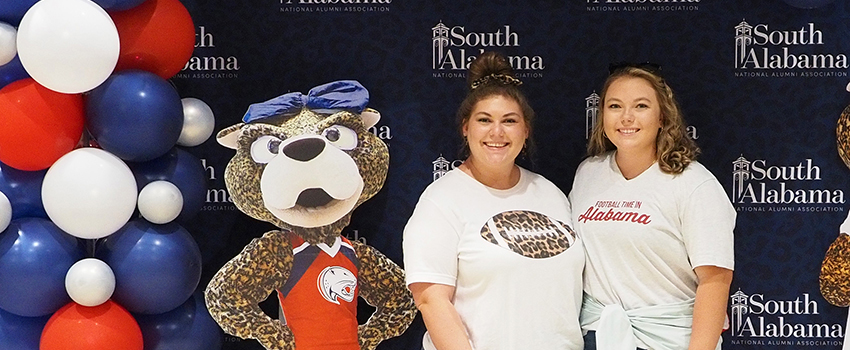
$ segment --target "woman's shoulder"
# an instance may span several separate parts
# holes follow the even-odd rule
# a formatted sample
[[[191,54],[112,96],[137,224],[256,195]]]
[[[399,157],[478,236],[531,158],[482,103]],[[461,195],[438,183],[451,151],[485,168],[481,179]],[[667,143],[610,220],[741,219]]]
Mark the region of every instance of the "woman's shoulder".
[[[692,161],[680,174],[672,176],[672,180],[673,184],[677,184],[676,188],[689,193],[697,188],[706,184],[714,183],[720,186],[719,182],[714,174],[702,164],[696,161]]]
[[[712,179],[716,179],[713,173],[709,170],[702,164],[698,161],[694,160],[686,167],[680,175],[681,177],[701,182],[707,180]]]
[[[610,167],[610,159],[613,155],[613,151],[609,151],[599,155],[594,155],[588,156],[581,161],[578,167],[576,172],[576,176],[592,170],[600,169],[604,169],[606,167]]]
[[[589,155],[582,160],[579,166],[588,165],[593,165],[606,164],[610,162],[610,158],[614,155],[615,151],[608,151],[602,154],[594,155]]]
[[[543,193],[559,193],[564,196],[563,192],[556,184],[546,177],[542,175],[532,171],[520,167],[520,169],[523,173],[522,174],[523,179],[522,181],[529,185],[533,184],[534,187],[538,189]]]
[[[430,197],[434,196],[438,197],[442,197],[450,194],[456,192],[459,186],[464,186],[466,175],[459,169],[455,168],[447,172],[427,186],[423,192],[421,197]]]

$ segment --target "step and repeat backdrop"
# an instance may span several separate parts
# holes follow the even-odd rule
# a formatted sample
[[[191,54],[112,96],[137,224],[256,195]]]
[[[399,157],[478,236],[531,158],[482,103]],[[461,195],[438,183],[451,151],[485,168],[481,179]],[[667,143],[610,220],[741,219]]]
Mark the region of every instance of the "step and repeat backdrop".
[[[568,193],[576,167],[585,154],[586,137],[598,113],[598,93],[611,62],[656,62],[678,96],[686,117],[689,134],[704,150],[700,160],[720,180],[738,212],[736,235],[736,269],[729,300],[730,329],[724,333],[724,349],[841,349],[848,310],[828,304],[819,293],[818,276],[824,254],[848,214],[846,192],[850,190],[850,172],[836,150],[836,122],[850,101],[848,56],[850,52],[850,6],[843,0],[495,0],[483,1],[423,0],[253,0],[249,1],[183,0],[196,26],[195,51],[184,69],[171,79],[182,96],[205,100],[216,114],[216,131],[239,122],[248,105],[292,91],[306,92],[314,86],[335,80],[358,79],[371,93],[370,107],[380,110],[383,119],[370,130],[390,146],[390,171],[382,192],[356,210],[345,235],[371,244],[401,265],[401,232],[423,188],[460,162],[454,112],[465,94],[466,66],[482,51],[495,50],[508,55],[538,116],[535,133],[538,150],[535,169]],[[242,215],[229,201],[222,173],[233,152],[210,141],[188,150],[203,160],[209,186],[204,207],[187,228],[196,237],[204,256],[203,284],[250,240],[271,228]],[[424,329],[419,317],[404,335],[381,344],[380,349],[418,349]],[[261,349],[256,342],[225,336],[224,349]]]
[[[466,66],[482,52],[493,50],[507,54],[538,116],[534,129],[538,151],[531,167],[569,193],[576,167],[584,157],[587,137],[598,115],[599,91],[612,62],[655,62],[679,98],[691,136],[703,150],[699,160],[721,181],[738,213],[735,234],[736,268],[728,300],[729,329],[723,333],[723,349],[842,349],[849,310],[829,304],[819,292],[818,275],[825,254],[848,215],[847,195],[850,190],[850,170],[837,153],[836,124],[850,101],[850,5],[844,0],[360,0],[180,0],[191,16],[195,34],[194,51],[181,71],[166,76],[181,98],[203,100],[215,114],[215,132],[240,122],[249,105],[290,92],[303,92],[335,80],[357,80],[371,92],[369,106],[381,112],[381,120],[368,130],[389,145],[389,173],[382,190],[355,211],[350,225],[343,232],[348,238],[370,244],[401,265],[401,232],[423,189],[463,160],[457,157],[460,140],[453,115],[466,92]],[[175,152],[176,163],[190,155],[200,160],[206,187],[198,213],[180,222],[198,245],[202,263],[198,290],[204,288],[215,273],[250,241],[275,227],[248,217],[234,206],[224,183],[224,169],[235,152],[220,145],[213,138]],[[419,350],[425,328],[419,316],[405,334],[380,344],[382,350]],[[226,350],[261,350],[259,343],[224,334],[220,347]],[[277,300],[272,296],[261,307],[274,318],[277,314]],[[373,309],[361,302],[360,317],[367,318]]]

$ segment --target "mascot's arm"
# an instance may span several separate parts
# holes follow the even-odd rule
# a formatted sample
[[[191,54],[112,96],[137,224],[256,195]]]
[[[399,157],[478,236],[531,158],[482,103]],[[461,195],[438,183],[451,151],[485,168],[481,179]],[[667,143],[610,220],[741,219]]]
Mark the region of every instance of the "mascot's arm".
[[[828,302],[834,305],[843,307],[850,306],[850,235],[841,232],[829,247],[822,264],[819,280],[821,293]]]
[[[352,241],[360,263],[359,278],[360,295],[369,304],[376,307],[376,311],[367,322],[359,327],[359,336],[361,349],[367,350],[375,349],[380,342],[386,339],[400,335],[405,331],[412,322],[417,312],[411,293],[405,286],[403,270],[391,260],[374,248],[356,241]]]
[[[289,274],[293,263],[292,248],[285,234],[279,231],[269,231],[260,238],[252,240],[238,255],[228,262],[215,274],[205,292],[207,306],[211,315],[225,332],[244,339],[251,338],[256,339],[267,349],[295,349],[294,338],[289,328],[277,320],[272,319],[261,310],[258,304],[266,299],[277,287],[281,286]]]

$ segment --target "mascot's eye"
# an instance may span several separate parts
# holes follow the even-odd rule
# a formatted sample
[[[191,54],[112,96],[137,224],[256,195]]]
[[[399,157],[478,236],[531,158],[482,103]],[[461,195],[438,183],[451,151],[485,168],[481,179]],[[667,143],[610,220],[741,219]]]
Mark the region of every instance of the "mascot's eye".
[[[325,138],[332,142],[335,142],[339,140],[340,136],[340,134],[338,130],[334,129],[329,129],[325,131]]]
[[[338,125],[327,128],[323,131],[322,136],[324,137],[334,145],[339,148],[345,150],[350,150],[355,148],[358,143],[358,138],[357,134],[354,130]]]
[[[280,146],[282,141],[278,138],[273,136],[261,136],[251,144],[251,156],[255,162],[264,164],[269,162],[276,156],[277,156],[280,150]]]

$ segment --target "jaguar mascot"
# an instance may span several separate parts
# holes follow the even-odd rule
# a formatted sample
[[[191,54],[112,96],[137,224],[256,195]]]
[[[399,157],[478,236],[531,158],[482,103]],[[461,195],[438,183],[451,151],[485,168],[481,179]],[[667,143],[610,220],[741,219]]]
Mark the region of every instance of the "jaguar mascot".
[[[345,350],[374,349],[381,341],[402,334],[415,317],[416,311],[412,298],[404,283],[403,270],[374,248],[341,236],[355,208],[373,196],[381,189],[388,170],[388,150],[385,143],[366,130],[377,122],[380,116],[375,110],[367,109],[368,91],[356,81],[337,81],[313,88],[306,96],[295,91],[249,107],[241,123],[227,128],[217,134],[218,143],[237,151],[225,169],[225,183],[233,202],[239,210],[253,218],[271,223],[279,228],[251,241],[237,256],[223,266],[212,279],[205,292],[207,305],[212,316],[226,332],[245,339],[256,339],[267,349],[312,349]],[[280,303],[279,319],[272,319],[257,305],[273,292],[277,293]],[[366,323],[359,326],[356,315],[358,296],[377,309]]]

